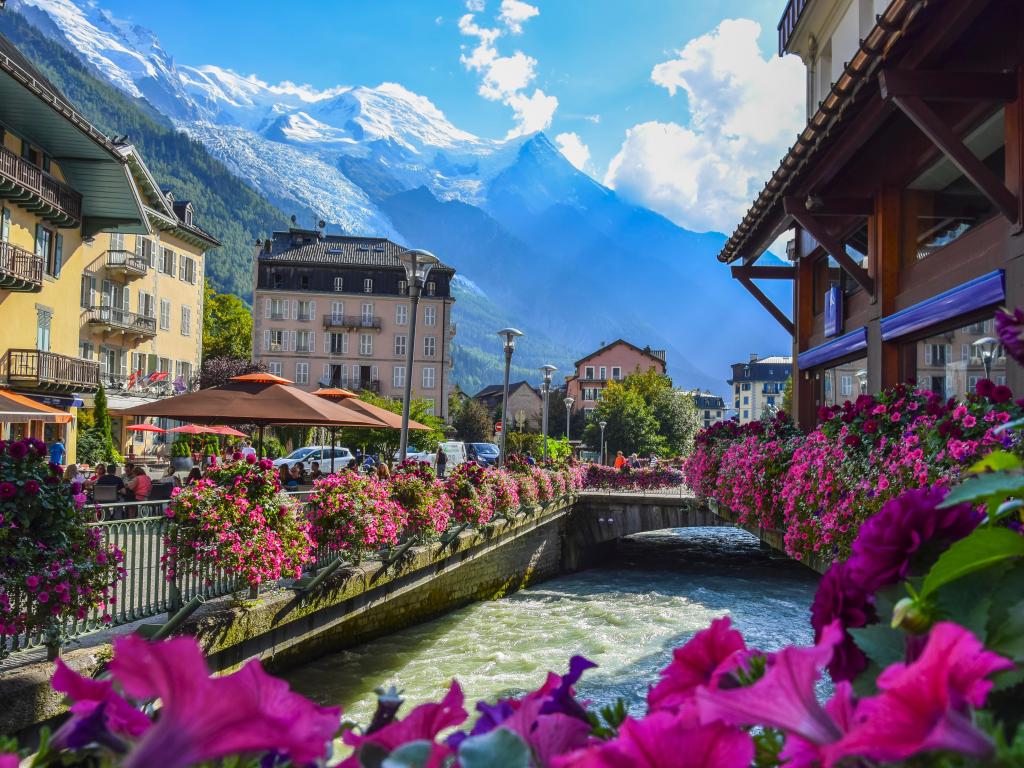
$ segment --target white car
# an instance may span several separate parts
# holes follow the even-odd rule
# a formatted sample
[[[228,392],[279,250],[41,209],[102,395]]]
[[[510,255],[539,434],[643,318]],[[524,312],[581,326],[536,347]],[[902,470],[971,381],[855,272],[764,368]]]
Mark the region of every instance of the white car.
[[[419,451],[410,445],[407,451],[407,459],[413,461],[424,462],[434,467],[436,457],[436,453],[432,451]],[[396,464],[401,461],[401,456],[400,451],[396,451],[394,455],[393,459]]]
[[[332,450],[331,446],[308,446],[293,450],[288,456],[273,460],[273,464],[276,469],[285,464],[290,468],[292,464],[301,461],[308,472],[311,468],[311,462],[319,462],[321,472],[330,472],[331,464]],[[333,449],[335,471],[339,471],[345,468],[354,457],[348,448],[337,446]]]

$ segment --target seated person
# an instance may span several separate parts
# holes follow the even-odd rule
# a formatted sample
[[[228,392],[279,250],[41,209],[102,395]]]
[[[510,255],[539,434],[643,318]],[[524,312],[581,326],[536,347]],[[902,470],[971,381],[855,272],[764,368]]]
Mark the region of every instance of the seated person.
[[[96,475],[91,482],[92,486],[99,485],[112,485],[116,487],[119,493],[124,489],[124,482],[121,477],[117,475],[117,468],[116,464],[109,464],[105,466],[103,464],[99,464],[96,471]]]
[[[310,483],[324,476],[321,471],[319,462],[315,461],[311,463],[311,470],[309,476]]]
[[[152,488],[152,481],[149,477],[144,468],[140,466],[136,466],[133,470],[133,475],[124,484],[126,491],[130,492],[130,499],[137,501],[144,501],[149,498]]]
[[[301,484],[302,475],[299,463],[296,463],[292,465],[288,474],[288,479],[284,484],[287,489],[294,490]]]
[[[195,465],[191,470],[186,480],[186,485],[191,485],[203,478],[201,467]]]
[[[168,483],[175,487],[181,487],[181,482],[172,465],[168,465],[163,475],[160,479],[160,482],[164,483]]]

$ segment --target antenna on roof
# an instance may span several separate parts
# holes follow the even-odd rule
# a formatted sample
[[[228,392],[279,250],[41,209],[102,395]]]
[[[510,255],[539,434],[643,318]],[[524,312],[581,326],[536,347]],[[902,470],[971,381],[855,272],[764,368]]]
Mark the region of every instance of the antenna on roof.
[[[293,213],[290,218],[290,221],[292,225],[296,225],[297,223],[297,216]]]

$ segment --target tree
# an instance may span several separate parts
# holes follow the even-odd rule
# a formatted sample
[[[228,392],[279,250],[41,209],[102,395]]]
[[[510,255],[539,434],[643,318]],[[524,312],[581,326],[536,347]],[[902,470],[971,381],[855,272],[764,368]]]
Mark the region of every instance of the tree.
[[[793,381],[792,377],[788,377],[784,386],[781,409],[791,418],[793,417],[792,408],[793,386]]]
[[[467,442],[486,442],[492,437],[492,425],[490,416],[482,404],[475,400],[469,399],[462,403],[452,419],[452,425],[456,430],[460,439]]]
[[[694,397],[691,393],[669,388],[663,388],[655,392],[650,406],[652,414],[659,425],[659,433],[665,440],[665,456],[687,455],[692,451],[694,438],[701,426]]]
[[[84,429],[80,429],[77,452],[77,459],[83,463],[95,464],[100,462],[107,463],[119,462],[120,456],[115,449],[111,432],[111,423],[105,391],[101,383],[95,397],[93,410],[91,416],[91,425]]]
[[[400,444],[400,430],[388,429],[342,428],[337,431],[338,444],[353,448],[365,446],[368,452],[375,451],[388,458],[396,452]],[[413,399],[410,405],[410,419],[432,428],[430,431],[410,431],[410,446],[414,445],[420,450],[433,451],[445,438],[443,421],[431,413],[432,407],[426,399]],[[398,414],[402,413],[402,401],[365,391],[359,395],[361,400]]]
[[[203,314],[203,359],[219,357],[239,358],[249,360],[252,356],[252,342],[253,320],[252,312],[238,296],[228,293],[218,293],[207,280],[205,287]]]
[[[549,408],[548,435],[565,437],[566,431],[566,409],[563,401],[567,392],[563,389],[552,391],[549,397]],[[581,409],[573,412],[570,423],[571,440],[579,440],[583,434],[586,423],[586,417]]]
[[[591,449],[600,450],[600,428],[598,422],[605,421],[605,448],[611,455],[620,450],[626,454],[636,453],[641,455],[662,454],[666,451],[666,440],[659,433],[659,424],[653,415],[651,409],[637,390],[622,383],[612,381],[604,391],[604,397],[599,403],[587,425],[584,434],[584,441]]]
[[[193,378],[191,384],[192,388],[204,389],[222,385],[228,383],[234,376],[257,372],[267,372],[267,365],[262,361],[228,357],[212,357],[203,361],[199,371]]]

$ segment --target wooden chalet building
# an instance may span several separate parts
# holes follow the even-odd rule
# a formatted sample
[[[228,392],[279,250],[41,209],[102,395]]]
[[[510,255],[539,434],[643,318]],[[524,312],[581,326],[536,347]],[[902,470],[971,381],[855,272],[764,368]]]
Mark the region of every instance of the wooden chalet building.
[[[843,399],[839,377],[858,376],[869,393],[908,380],[953,396],[965,393],[984,375],[1024,395],[1024,372],[992,345],[994,308],[1024,305],[1024,183],[1024,90],[1021,65],[1024,52],[1024,2],[1009,0],[790,0],[779,24],[780,54],[795,53],[806,63],[809,121],[718,257],[793,336],[794,411],[802,425],[813,425],[819,405]],[[753,280],[794,280],[793,319],[760,292]],[[792,227],[788,267],[757,264],[769,245]]]

